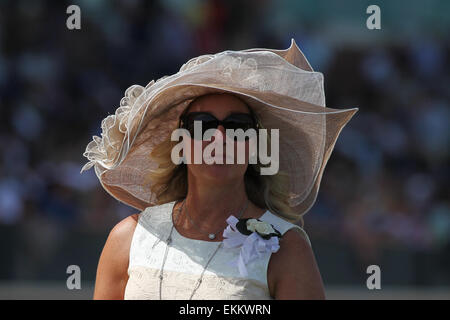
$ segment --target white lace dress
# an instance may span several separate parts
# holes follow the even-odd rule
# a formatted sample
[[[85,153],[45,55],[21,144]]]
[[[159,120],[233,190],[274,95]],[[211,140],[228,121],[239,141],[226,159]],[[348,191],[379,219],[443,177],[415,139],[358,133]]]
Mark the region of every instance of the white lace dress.
[[[130,248],[130,256],[128,272],[129,278],[125,291],[125,299],[159,299],[159,276],[166,247],[166,241],[173,223],[172,218],[172,212],[175,201],[158,206],[149,207],[140,213]],[[211,261],[202,278],[202,282],[192,298],[196,300],[206,299],[211,300],[242,299],[272,299],[269,292],[267,280],[267,269],[271,253],[265,254],[261,257],[248,263],[247,266],[248,276],[242,278],[237,267],[229,264],[239,255],[240,248],[221,248]],[[178,233],[175,227],[172,234],[172,242],[169,248],[164,268],[161,296],[164,300],[189,299],[198,280],[207,262],[220,243],[187,238]],[[293,228],[298,228],[311,246],[310,240],[303,229],[278,217],[267,210],[259,219],[272,224],[282,234]]]

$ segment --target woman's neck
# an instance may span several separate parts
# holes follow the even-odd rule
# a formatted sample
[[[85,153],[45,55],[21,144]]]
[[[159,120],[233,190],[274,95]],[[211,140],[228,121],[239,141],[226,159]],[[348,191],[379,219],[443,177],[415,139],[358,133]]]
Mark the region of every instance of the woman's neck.
[[[237,216],[243,208],[248,198],[246,194],[244,180],[227,184],[213,185],[209,185],[194,183],[188,187],[188,191],[184,206],[184,214],[187,210],[189,216],[201,230],[207,230],[211,231],[216,229],[225,224],[226,219],[232,214]]]
[[[176,204],[173,213],[173,220],[178,232],[186,237],[209,241],[208,233],[215,233],[215,241],[223,239],[223,230],[227,227],[226,219],[232,214],[239,218],[242,209],[246,209],[242,213],[242,218],[249,217],[259,218],[266,210],[258,207],[249,200],[246,193],[244,180],[226,184],[215,185],[211,185],[192,181],[188,183],[188,192],[185,201],[183,211],[179,211],[182,205],[182,202]],[[188,214],[189,218],[185,215]]]

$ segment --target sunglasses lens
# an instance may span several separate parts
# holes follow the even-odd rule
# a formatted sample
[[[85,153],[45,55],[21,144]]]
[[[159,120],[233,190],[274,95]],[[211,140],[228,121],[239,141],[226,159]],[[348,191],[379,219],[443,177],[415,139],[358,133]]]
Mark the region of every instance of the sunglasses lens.
[[[195,139],[194,130],[195,126],[195,122],[201,122],[202,132],[201,131],[202,139],[207,129],[215,129],[219,126],[219,121],[212,115],[208,113],[200,112],[194,112],[186,115],[183,120],[183,128],[187,129],[190,133],[191,137]],[[256,128],[254,119],[250,114],[246,114],[233,114],[227,117],[222,123],[225,129],[230,129],[234,130],[241,129],[245,131],[251,128]],[[229,136],[235,139],[233,140],[238,140],[236,134]],[[247,140],[248,136],[244,139]]]
[[[202,138],[206,130],[211,129],[217,128],[218,124],[217,119],[211,115],[207,113],[189,113],[185,118],[183,127],[187,129],[189,131],[192,138],[195,138],[195,130],[194,130],[196,122],[201,123],[202,132],[201,133],[201,138]]]
[[[235,131],[236,130],[240,129],[244,131],[244,132],[248,130],[248,129],[255,128],[255,122],[251,115],[245,114],[235,114],[230,116],[226,119],[226,120],[224,124],[225,129],[231,129]],[[233,132],[231,137],[234,138],[235,141],[239,140],[243,140],[238,138],[237,132]],[[246,135],[244,140],[248,140],[248,136]]]
[[[231,129],[235,130],[240,129],[244,130],[244,131],[255,126],[252,124],[254,123],[252,118],[250,115],[248,116],[244,114],[241,115],[232,115],[226,119],[225,124],[225,128],[227,129]]]

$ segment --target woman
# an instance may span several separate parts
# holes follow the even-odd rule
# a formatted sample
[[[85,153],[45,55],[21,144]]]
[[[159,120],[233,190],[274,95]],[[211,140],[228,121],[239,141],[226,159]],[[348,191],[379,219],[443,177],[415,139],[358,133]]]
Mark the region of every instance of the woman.
[[[140,214],[131,215],[116,225],[109,235],[99,261],[94,299],[321,299],[325,296],[321,278],[308,237],[302,228],[295,224],[314,202],[325,165],[340,131],[357,109],[338,111],[323,106],[322,86],[314,84],[315,78],[310,78],[307,86],[311,91],[304,90],[304,100],[291,100],[284,87],[293,80],[279,78],[293,71],[298,79],[316,75],[293,41],[289,50],[252,49],[238,52],[228,52],[191,59],[173,78],[150,83],[145,89],[134,86],[126,94],[115,116],[110,116],[102,122],[103,140],[94,138],[95,145],[89,145],[85,154],[91,161],[81,171],[95,164],[96,172],[104,188],[117,199],[142,210]],[[188,133],[193,133],[195,120],[213,129],[213,138],[200,142],[202,152],[211,144],[233,143],[235,161],[239,143],[245,143],[245,163],[221,164],[193,164],[193,153],[183,153],[185,163],[174,163],[172,150],[176,142],[169,139],[176,123]],[[276,175],[261,175],[263,164],[258,160],[257,164],[249,164],[249,139],[236,141],[227,136],[224,126],[245,129],[275,128],[279,130],[280,170]],[[255,86],[273,77],[278,80],[273,96]],[[182,142],[195,150],[195,140],[192,136]],[[258,230],[258,225],[270,230],[270,234]],[[225,152],[218,155],[224,160],[231,156]],[[317,134],[319,128],[328,130],[323,134]],[[280,72],[273,71],[274,63]],[[255,223],[251,230],[250,221]]]

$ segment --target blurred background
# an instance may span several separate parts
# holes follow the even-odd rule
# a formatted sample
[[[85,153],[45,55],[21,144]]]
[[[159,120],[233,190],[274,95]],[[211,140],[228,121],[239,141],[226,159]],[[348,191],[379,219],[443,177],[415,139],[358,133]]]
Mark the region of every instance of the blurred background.
[[[133,84],[144,85],[165,75],[176,73],[184,62],[195,56],[227,50],[258,48],[287,49],[293,37],[314,68],[324,74],[327,105],[333,108],[360,107],[359,111],[343,130],[325,170],[316,204],[305,216],[305,229],[310,236],[329,299],[416,298],[450,298],[450,201],[449,197],[450,41],[450,2],[445,0],[415,1],[341,1],[309,0],[247,1],[163,0],[159,1],[119,0],[51,1],[0,1],[0,299],[91,299],[98,259],[109,232],[118,221],[137,211],[113,200],[100,185],[93,170],[79,174],[87,159],[81,156],[93,135],[101,136],[100,121],[117,108],[126,89]],[[73,3],[81,8],[81,30],[68,30],[66,8]],[[381,8],[381,30],[368,30],[366,8],[374,3]],[[374,263],[381,268],[381,290],[368,290],[366,268]],[[67,290],[68,265],[78,265],[81,269],[81,290]]]

